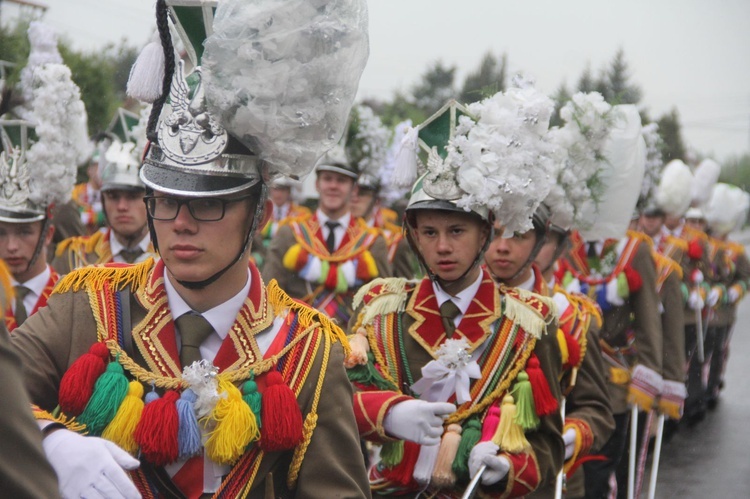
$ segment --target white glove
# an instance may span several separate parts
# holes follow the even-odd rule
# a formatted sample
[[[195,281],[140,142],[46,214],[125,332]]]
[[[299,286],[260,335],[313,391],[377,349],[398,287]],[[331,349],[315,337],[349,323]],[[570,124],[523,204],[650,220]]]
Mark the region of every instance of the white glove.
[[[86,437],[68,430],[61,429],[53,432],[43,440],[44,451],[59,479],[60,492],[63,498],[76,497],[103,497],[109,499],[125,498],[129,499],[142,497],[125,471],[135,469],[140,465],[139,461],[113,443],[98,437]]]
[[[728,299],[731,304],[732,304],[736,303],[740,296],[740,292],[734,287],[730,287],[728,291]]]
[[[566,461],[572,457],[575,449],[576,434],[576,430],[573,428],[569,428],[563,433],[562,437],[565,447],[565,455],[564,459]]]
[[[694,290],[690,292],[688,299],[688,305],[690,309],[695,310],[701,310],[704,306],[704,302],[702,298],[697,290]]]
[[[482,475],[481,482],[484,485],[491,485],[496,483],[503,479],[507,474],[510,468],[510,463],[506,456],[498,456],[499,446],[490,441],[486,441],[479,443],[473,447],[470,453],[468,464],[471,478],[473,479],[482,466],[488,466]]]
[[[706,303],[709,307],[713,307],[717,304],[721,294],[720,290],[718,288],[712,287],[706,299]]]
[[[415,399],[398,403],[389,410],[384,419],[383,425],[387,433],[395,438],[412,441],[422,445],[436,445],[440,443],[440,439],[443,432],[443,420],[457,408],[452,403],[430,402]]]

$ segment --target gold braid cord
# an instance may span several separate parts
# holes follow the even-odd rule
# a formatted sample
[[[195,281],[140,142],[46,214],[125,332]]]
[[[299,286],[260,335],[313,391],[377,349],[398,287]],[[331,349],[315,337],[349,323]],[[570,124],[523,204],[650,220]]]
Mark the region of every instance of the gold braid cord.
[[[322,391],[323,384],[327,370],[331,347],[330,337],[324,336],[324,350],[321,368],[311,408],[305,419],[303,429],[303,441],[296,447],[290,467],[287,482],[289,489],[295,489],[302,462],[311,441],[313,433],[316,427],[318,418],[317,409]]]

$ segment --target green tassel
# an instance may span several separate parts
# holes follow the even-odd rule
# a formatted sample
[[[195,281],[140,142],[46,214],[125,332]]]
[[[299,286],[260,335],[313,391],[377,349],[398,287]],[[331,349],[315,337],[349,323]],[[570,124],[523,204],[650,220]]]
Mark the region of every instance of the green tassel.
[[[562,284],[564,288],[567,288],[570,284],[574,278],[571,272],[570,271],[566,271],[563,277]]]
[[[252,377],[242,385],[242,391],[243,395],[242,398],[249,407],[255,416],[257,422],[258,428],[261,428],[261,402],[262,396],[258,391],[257,384]]]
[[[109,363],[106,370],[96,381],[92,395],[83,412],[78,418],[78,422],[85,424],[88,434],[96,436],[100,435],[108,424],[112,421],[116,414],[118,409],[128,392],[129,383],[120,364],[116,361]]]
[[[470,453],[473,448],[480,440],[482,432],[482,423],[476,418],[472,418],[466,422],[463,428],[459,445],[455,458],[452,465],[452,470],[459,481],[468,481],[470,478],[469,473],[468,462]]]
[[[624,272],[617,275],[617,292],[619,297],[625,299],[629,298],[629,287],[628,283],[627,278]]]
[[[515,423],[525,430],[532,430],[538,427],[540,422],[535,408],[532,388],[528,375],[525,371],[521,371],[518,375],[511,393],[516,405]]]
[[[363,385],[374,386],[381,390],[399,390],[393,384],[385,379],[376,369],[374,363],[374,356],[372,352],[368,352],[368,362],[363,365],[358,365],[346,371],[349,380],[353,383],[358,383]]]
[[[397,465],[402,461],[404,452],[404,444],[403,440],[385,442],[382,446],[380,454],[380,462],[386,467],[391,468]]]
[[[338,293],[345,293],[348,289],[348,284],[343,271],[338,265],[337,270],[337,282],[335,292]]]
[[[329,262],[325,260],[321,260],[321,265],[320,276],[318,279],[318,284],[325,284],[328,274],[330,270],[330,266]]]

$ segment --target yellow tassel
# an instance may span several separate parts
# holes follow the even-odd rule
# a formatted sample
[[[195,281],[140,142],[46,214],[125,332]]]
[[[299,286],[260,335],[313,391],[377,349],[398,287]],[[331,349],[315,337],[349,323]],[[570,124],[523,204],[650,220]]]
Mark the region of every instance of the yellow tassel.
[[[373,278],[378,275],[378,271],[376,263],[370,251],[365,250],[362,255],[362,261],[366,266],[369,277]]]
[[[407,295],[406,288],[407,280],[402,278],[377,278],[369,283],[361,287],[355,295],[353,299],[353,307],[356,309],[361,305],[364,298],[369,292],[378,286],[382,286],[382,291],[370,301],[362,311],[362,325],[370,325],[376,316],[403,311],[406,301]]]
[[[142,384],[138,381],[133,380],[129,384],[128,393],[121,404],[114,418],[108,425],[102,433],[102,437],[113,442],[128,452],[134,455],[138,451],[138,446],[134,438],[135,429],[140,420],[144,405],[143,398],[144,390]]]
[[[298,270],[297,267],[297,263],[299,255],[302,250],[301,246],[298,244],[294,244],[296,245],[291,246],[284,256],[282,262],[284,267],[289,270],[294,271]]]
[[[72,271],[60,280],[56,286],[54,292],[59,293],[71,291],[78,291],[83,288],[95,290],[101,290],[106,283],[114,290],[121,290],[129,286],[134,289],[144,286],[154,265],[153,257],[135,265],[123,267],[96,266],[86,267]]]
[[[361,327],[357,329],[355,334],[349,337],[349,341],[351,348],[351,352],[345,360],[344,364],[347,369],[350,369],[357,365],[363,365],[367,363],[367,354],[370,350],[370,348],[367,336],[367,331]]]
[[[219,388],[221,397],[205,422],[208,427],[215,425],[214,429],[209,433],[208,439],[205,444],[205,451],[211,460],[220,464],[232,465],[243,454],[247,446],[260,438],[260,433],[255,416],[242,398],[241,391],[226,378],[219,376]]]
[[[452,488],[455,484],[457,479],[455,474],[452,469],[453,462],[455,459],[461,439],[462,427],[458,424],[453,423],[448,426],[442,438],[435,466],[432,475],[431,484],[439,489]]]
[[[5,298],[6,304],[12,301],[14,297],[14,289],[11,282],[10,273],[8,269],[3,260],[0,259],[0,290]],[[5,304],[0,304],[0,318],[4,317],[5,308]]]
[[[530,449],[530,445],[524,434],[523,430],[514,420],[515,418],[516,408],[513,397],[507,393],[503,399],[501,409],[500,421],[493,437],[492,441],[500,447],[504,451],[511,453],[520,453]]]
[[[569,354],[566,341],[564,336],[565,334],[561,329],[557,329],[557,339],[561,355],[561,361],[563,365],[567,364],[569,359]]]

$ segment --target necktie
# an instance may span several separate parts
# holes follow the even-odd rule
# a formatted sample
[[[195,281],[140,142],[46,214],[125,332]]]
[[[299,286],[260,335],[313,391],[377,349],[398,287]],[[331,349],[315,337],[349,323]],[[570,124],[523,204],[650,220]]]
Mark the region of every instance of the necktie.
[[[460,313],[460,309],[458,307],[453,301],[449,299],[440,306],[440,313],[447,337],[451,337],[456,328],[454,320]]]
[[[335,229],[340,226],[339,222],[330,220],[325,222],[325,224],[329,231],[326,241],[326,245],[329,253],[333,253],[335,249],[335,244],[336,240],[335,235]]]
[[[202,315],[190,312],[179,317],[175,322],[180,332],[182,343],[180,354],[180,361],[182,366],[186,367],[190,365],[194,362],[202,359],[199,348],[203,341],[215,331],[211,325]]]
[[[128,263],[134,263],[140,255],[141,256],[144,252],[140,247],[136,247],[131,249],[124,249],[120,251],[120,256]]]
[[[24,286],[18,285],[14,287],[15,289],[15,310],[14,315],[17,325],[20,326],[28,317],[27,311],[24,302],[24,298],[29,294],[31,290]]]

